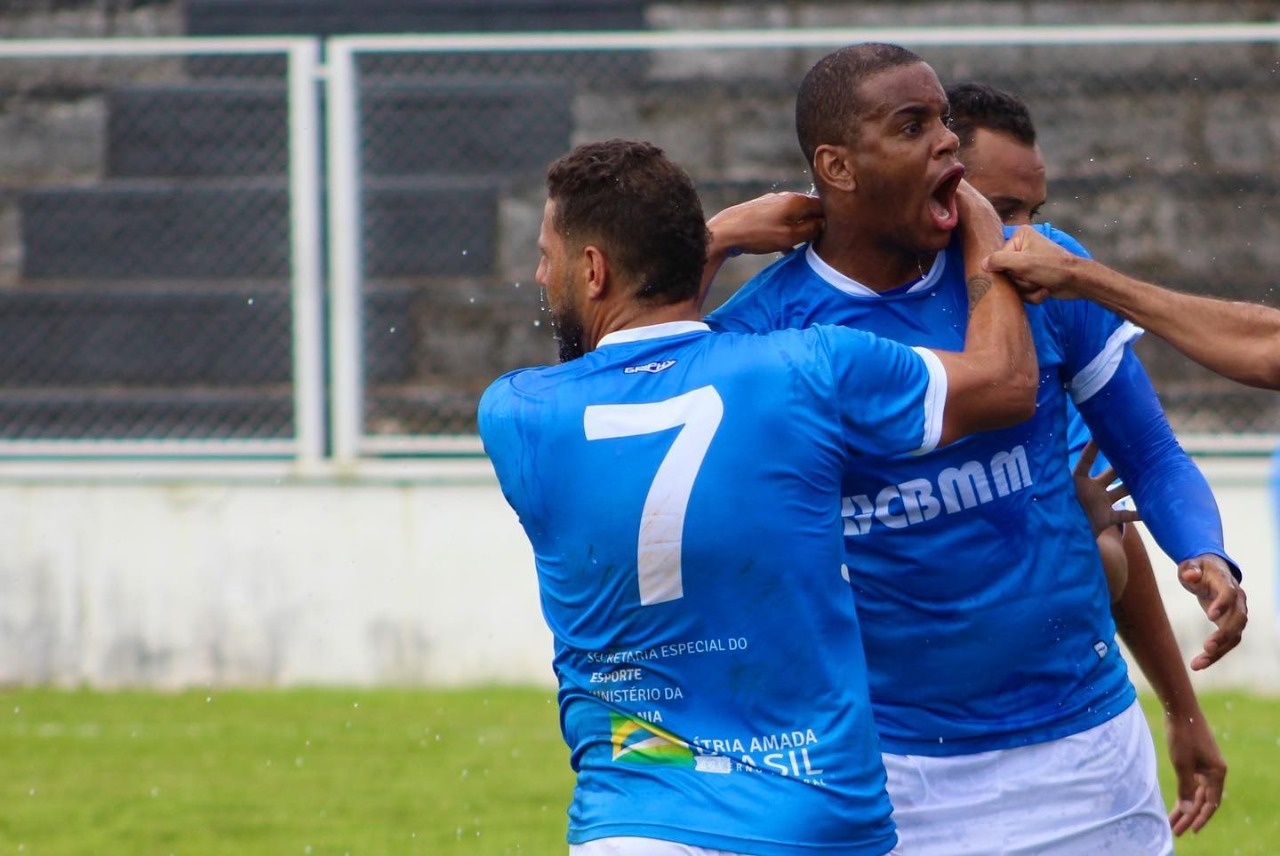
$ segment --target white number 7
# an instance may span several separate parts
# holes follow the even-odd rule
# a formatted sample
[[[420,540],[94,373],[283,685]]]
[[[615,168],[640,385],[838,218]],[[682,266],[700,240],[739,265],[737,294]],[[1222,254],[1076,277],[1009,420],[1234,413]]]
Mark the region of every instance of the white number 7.
[[[639,590],[641,605],[651,605],[678,599],[683,596],[681,553],[685,514],[695,479],[723,415],[723,402],[714,387],[706,386],[673,398],[654,403],[588,406],[584,414],[584,429],[588,440],[613,439],[655,433],[683,425],[656,472],[644,504],[640,523],[637,556]]]

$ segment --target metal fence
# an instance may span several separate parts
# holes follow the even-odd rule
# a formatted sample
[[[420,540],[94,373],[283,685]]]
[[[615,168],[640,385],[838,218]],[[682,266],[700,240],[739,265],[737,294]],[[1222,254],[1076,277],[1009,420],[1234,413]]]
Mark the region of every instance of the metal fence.
[[[1276,191],[1280,184],[1280,26],[761,31],[499,36],[337,37],[320,44],[310,40],[188,40],[0,45],[0,138],[30,152],[30,164],[9,165],[0,206],[0,455],[131,453],[274,455],[352,461],[385,455],[475,453],[474,406],[486,383],[504,370],[555,359],[534,276],[545,164],[577,142],[619,136],[652,139],[691,171],[709,212],[767,190],[810,186],[791,126],[797,81],[815,60],[839,45],[871,39],[908,44],[934,65],[944,82],[977,78],[1022,94],[1037,121],[1052,183],[1044,217],[1080,237],[1096,256],[1128,272],[1189,290],[1271,302],[1280,253]],[[1272,449],[1280,424],[1276,396],[1235,386],[1195,367],[1156,341],[1139,345],[1179,433],[1231,438],[1238,448]],[[741,258],[723,273],[710,299],[716,304],[766,260]]]
[[[5,188],[0,202],[0,451],[7,456],[111,455],[322,456],[324,439],[318,78],[319,46],[313,39],[11,42],[0,44],[0,152]]]

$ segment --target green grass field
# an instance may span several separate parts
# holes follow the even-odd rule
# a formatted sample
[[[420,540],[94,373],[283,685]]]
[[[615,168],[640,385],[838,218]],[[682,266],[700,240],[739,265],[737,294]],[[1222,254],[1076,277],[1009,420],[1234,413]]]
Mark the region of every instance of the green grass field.
[[[0,694],[0,856],[260,854],[372,856],[376,854],[563,854],[564,812],[572,784],[550,691],[497,688],[463,691],[324,690],[160,693],[106,693],[12,690]],[[1221,693],[1202,699],[1231,767],[1224,806],[1203,833],[1179,843],[1178,854],[1275,854],[1280,845],[1280,700]]]

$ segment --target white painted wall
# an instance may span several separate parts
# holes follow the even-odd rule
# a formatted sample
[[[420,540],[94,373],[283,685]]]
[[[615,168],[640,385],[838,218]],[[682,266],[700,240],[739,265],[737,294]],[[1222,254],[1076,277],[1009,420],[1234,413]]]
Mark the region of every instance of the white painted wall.
[[[165,474],[145,465],[117,465],[86,474],[84,463],[64,472],[19,472],[8,463],[0,476],[0,683],[120,686],[383,684],[550,683],[551,642],[540,615],[530,550],[516,520],[500,495],[486,460],[384,463],[355,475],[271,472],[249,465],[236,474],[217,464]],[[1201,461],[1220,499],[1230,548],[1245,569],[1252,619],[1243,647],[1196,680],[1197,686],[1280,690],[1276,613],[1277,517],[1266,458]],[[1188,660],[1209,632],[1194,599],[1179,588],[1169,562],[1155,553],[1167,603]]]

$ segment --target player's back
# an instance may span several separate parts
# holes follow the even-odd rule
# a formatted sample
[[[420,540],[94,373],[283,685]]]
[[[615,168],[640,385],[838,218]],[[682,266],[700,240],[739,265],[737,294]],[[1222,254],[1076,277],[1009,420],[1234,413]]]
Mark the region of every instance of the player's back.
[[[570,841],[604,834],[667,837],[677,828],[689,844],[762,853],[816,852],[791,845],[839,845],[841,853],[885,852],[893,836],[868,702],[862,651],[851,593],[841,574],[840,474],[847,456],[850,410],[838,398],[832,360],[829,329],[764,336],[711,334],[700,324],[648,327],[638,339],[622,335],[570,364],[509,374],[490,388],[481,404],[481,431],[505,491],[534,545],[544,613],[555,637],[563,729],[580,779],[571,813]],[[887,393],[877,430],[907,436],[924,421],[910,406],[894,409]],[[679,808],[656,817],[635,795]],[[907,360],[912,352],[898,347],[889,359]]]

